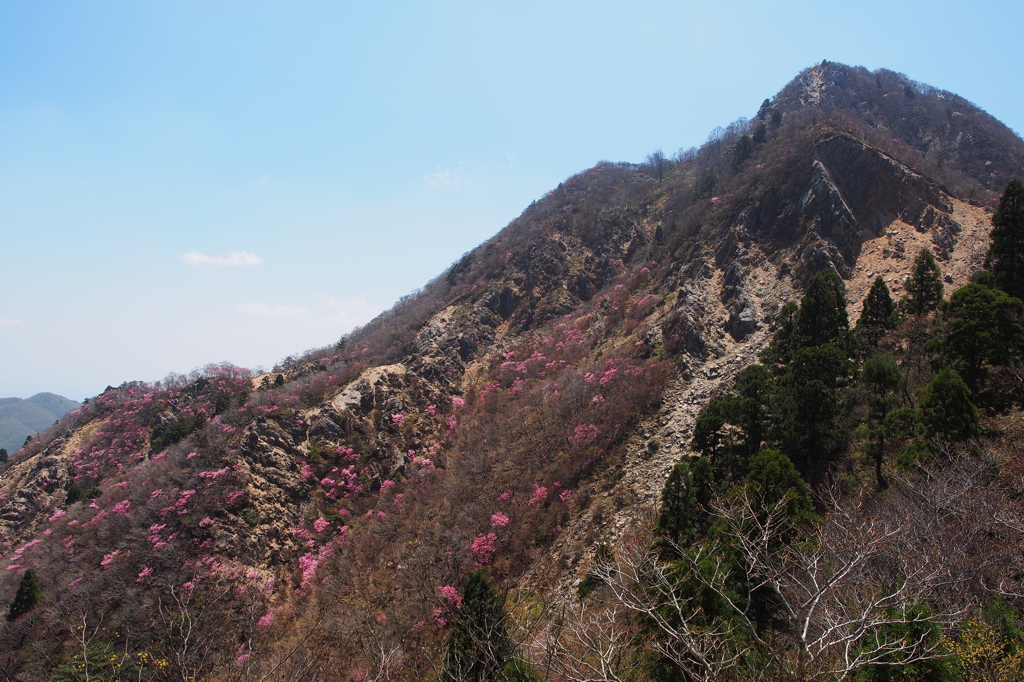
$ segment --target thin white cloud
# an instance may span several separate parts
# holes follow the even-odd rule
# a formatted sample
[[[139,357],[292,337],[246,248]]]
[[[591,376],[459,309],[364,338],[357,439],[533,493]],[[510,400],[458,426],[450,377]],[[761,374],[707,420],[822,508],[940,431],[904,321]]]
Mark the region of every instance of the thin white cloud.
[[[19,326],[23,323],[21,319],[17,318],[0,318],[0,327],[10,327]]]
[[[509,168],[513,167],[516,159],[516,155],[506,152],[506,154],[505,154],[509,161]]]
[[[294,306],[270,306],[263,302],[244,304],[236,306],[237,309],[247,314],[263,317],[293,317],[306,315],[310,312],[305,308]]]
[[[452,179],[450,172],[446,169],[440,169],[435,173],[424,176],[431,187],[447,187],[458,186],[457,181]]]
[[[464,162],[460,161],[458,164],[457,169],[453,172],[448,169],[437,166],[438,170],[434,173],[428,174],[424,176],[429,186],[433,187],[448,188],[459,188],[465,185],[468,179],[464,169]]]
[[[222,267],[239,266],[257,266],[261,264],[262,260],[258,255],[243,251],[231,251],[228,256],[211,256],[195,251],[183,254],[181,257],[189,266],[218,266]]]

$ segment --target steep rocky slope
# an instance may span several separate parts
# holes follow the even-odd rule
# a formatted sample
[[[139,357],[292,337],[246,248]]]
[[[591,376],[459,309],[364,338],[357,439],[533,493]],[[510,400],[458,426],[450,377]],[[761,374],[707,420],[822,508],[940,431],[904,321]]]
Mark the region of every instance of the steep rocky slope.
[[[454,603],[438,588],[457,584],[472,567],[488,565],[496,581],[519,585],[536,600],[557,589],[567,594],[582,579],[598,543],[614,544],[630,523],[652,512],[670,467],[687,452],[697,413],[764,347],[783,303],[796,298],[810,275],[831,267],[844,278],[853,312],[880,273],[897,293],[920,247],[935,250],[948,282],[965,283],[979,269],[987,244],[993,190],[1020,167],[1024,142],[963,101],[888,73],[824,64],[804,72],[758,114],[669,163],[601,164],[567,180],[422,290],[335,346],[308,354],[258,378],[232,367],[213,367],[159,384],[133,384],[110,389],[6,464],[0,483],[0,544],[7,569],[2,594],[13,595],[25,567],[39,572],[46,597],[37,617],[7,624],[0,635],[0,666],[11,679],[40,679],[58,663],[111,654],[142,677],[221,678],[266,675],[283,679],[345,679],[356,668],[368,675],[408,674],[422,680],[435,667]],[[90,630],[93,644],[64,627],[72,617]],[[183,635],[183,620],[200,635]]]

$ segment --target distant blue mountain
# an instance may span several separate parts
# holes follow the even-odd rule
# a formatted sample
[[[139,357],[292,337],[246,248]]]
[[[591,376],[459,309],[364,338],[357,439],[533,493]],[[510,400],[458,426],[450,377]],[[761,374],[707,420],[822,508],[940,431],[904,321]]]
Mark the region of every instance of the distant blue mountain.
[[[26,438],[45,429],[66,414],[81,405],[77,402],[52,393],[39,393],[25,400],[18,398],[0,398],[0,447],[12,454],[24,445]]]

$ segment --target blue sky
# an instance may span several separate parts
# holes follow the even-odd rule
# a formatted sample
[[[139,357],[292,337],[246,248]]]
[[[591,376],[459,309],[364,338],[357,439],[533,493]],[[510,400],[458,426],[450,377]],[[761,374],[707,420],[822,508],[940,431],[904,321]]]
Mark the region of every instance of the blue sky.
[[[78,400],[129,379],[155,380],[214,361],[269,367],[287,355],[327,344],[438,274],[461,254],[493,234],[559,181],[602,160],[639,161],[658,147],[669,153],[701,143],[712,128],[755,113],[759,105],[803,69],[823,59],[897,71],[968,98],[1019,132],[1024,131],[1024,49],[1019,32],[1024,16],[1021,2],[865,2],[831,7],[822,2],[460,2],[89,2],[8,0],[0,3],[0,397],[53,391]]]

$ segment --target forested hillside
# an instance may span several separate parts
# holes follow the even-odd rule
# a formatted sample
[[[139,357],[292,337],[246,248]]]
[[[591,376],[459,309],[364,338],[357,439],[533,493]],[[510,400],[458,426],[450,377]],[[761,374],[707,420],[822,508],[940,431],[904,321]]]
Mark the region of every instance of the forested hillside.
[[[716,130],[699,149],[652,153],[642,164],[603,162],[561,183],[493,237],[361,329],[261,374],[224,365],[108,389],[10,457],[0,470],[0,597],[11,606],[0,631],[0,673],[15,680],[657,680],[1020,679],[1024,604],[1020,440],[1024,236],[1024,141],[968,102],[894,73],[823,63],[805,71],[753,116]]]

